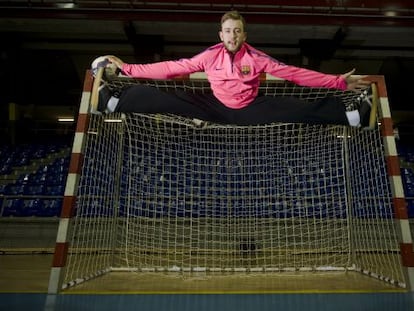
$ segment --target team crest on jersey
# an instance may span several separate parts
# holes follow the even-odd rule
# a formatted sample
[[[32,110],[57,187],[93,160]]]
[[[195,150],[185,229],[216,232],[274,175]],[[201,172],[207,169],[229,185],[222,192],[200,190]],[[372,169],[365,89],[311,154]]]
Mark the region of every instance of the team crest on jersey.
[[[243,75],[246,75],[250,73],[250,66],[248,65],[242,65],[241,67],[241,71]]]

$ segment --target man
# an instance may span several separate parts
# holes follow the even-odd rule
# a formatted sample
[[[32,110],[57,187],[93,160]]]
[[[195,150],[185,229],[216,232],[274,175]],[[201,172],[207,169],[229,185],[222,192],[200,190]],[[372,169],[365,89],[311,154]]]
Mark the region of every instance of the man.
[[[171,113],[214,122],[244,125],[277,122],[287,122],[329,124],[339,124],[355,126],[365,126],[369,118],[370,102],[366,92],[361,94],[351,106],[346,108],[339,98],[329,97],[313,102],[305,102],[293,97],[270,97],[259,94],[260,74],[267,73],[303,86],[332,88],[343,90],[360,90],[367,87],[369,82],[360,77],[351,76],[356,69],[342,75],[330,75],[283,64],[246,43],[245,20],[237,11],[229,11],[222,16],[219,34],[221,42],[191,58],[174,61],[166,61],[150,64],[128,64],[114,56],[107,56],[109,62],[116,65],[125,75],[136,78],[167,79],[196,72],[205,71],[211,86],[212,94],[192,94],[179,90],[173,92],[164,92],[148,86],[136,85],[127,88],[113,95],[104,84],[100,89],[98,110],[112,112]]]

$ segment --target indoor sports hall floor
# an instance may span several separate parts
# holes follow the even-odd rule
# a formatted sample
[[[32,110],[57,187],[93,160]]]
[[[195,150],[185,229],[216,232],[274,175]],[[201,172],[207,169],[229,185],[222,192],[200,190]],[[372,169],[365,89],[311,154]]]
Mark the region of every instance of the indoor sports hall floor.
[[[186,281],[176,277],[140,276],[136,274],[113,273],[79,285],[58,295],[47,295],[47,287],[52,255],[48,254],[27,255],[0,255],[0,310],[45,310],[49,311],[74,310],[224,310],[287,310],[333,310],[337,311],[346,310],[358,311],[373,310],[377,311],[386,310],[414,310],[414,293],[402,290],[372,278],[354,273],[340,277],[334,276],[321,277],[286,276],[274,278],[268,277],[251,277],[213,280],[204,276]]]

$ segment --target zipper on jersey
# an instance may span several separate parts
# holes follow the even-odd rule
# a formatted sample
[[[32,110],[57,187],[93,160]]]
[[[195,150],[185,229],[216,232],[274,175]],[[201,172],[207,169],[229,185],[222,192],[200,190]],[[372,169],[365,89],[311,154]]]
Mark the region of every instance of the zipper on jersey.
[[[234,72],[234,59],[235,55],[233,53],[229,53],[230,58],[231,70],[232,75]]]

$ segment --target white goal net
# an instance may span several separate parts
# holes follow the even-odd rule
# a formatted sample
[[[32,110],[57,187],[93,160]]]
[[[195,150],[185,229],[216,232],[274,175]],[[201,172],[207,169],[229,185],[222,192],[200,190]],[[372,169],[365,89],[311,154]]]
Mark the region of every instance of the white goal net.
[[[173,272],[189,275],[193,272],[282,273],[286,271],[359,271],[404,287],[404,278],[400,261],[399,246],[393,218],[392,196],[384,158],[384,148],[379,130],[365,131],[345,126],[277,123],[257,126],[242,126],[199,123],[179,116],[138,114],[92,115],[84,144],[84,161],[77,192],[76,213],[71,220],[68,259],[63,287],[110,271]],[[352,97],[353,93],[299,87],[283,82],[264,82],[261,90],[268,95],[289,95],[311,100],[329,95],[342,96],[345,101]],[[209,90],[205,82],[191,82],[163,81],[154,83],[159,87],[184,87],[191,91]],[[137,83],[133,80],[122,79],[113,83]]]

